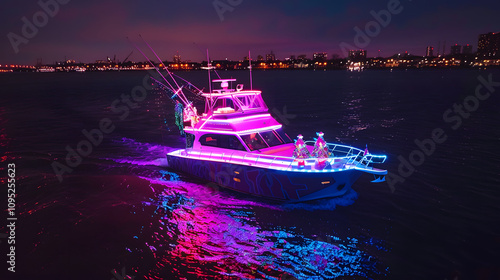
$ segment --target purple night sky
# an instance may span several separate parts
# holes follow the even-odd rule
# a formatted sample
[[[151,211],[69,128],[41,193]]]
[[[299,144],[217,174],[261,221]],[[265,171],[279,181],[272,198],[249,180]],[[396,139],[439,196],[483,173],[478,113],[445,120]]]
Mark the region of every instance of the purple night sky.
[[[10,39],[13,35],[22,36],[23,16],[33,23],[33,15],[43,10],[37,1],[11,1],[4,2],[1,26],[0,64],[35,64],[40,57],[45,64],[72,58],[78,62],[91,62],[116,55],[117,60],[123,60],[133,49],[127,37],[139,42],[138,33],[142,35],[160,55],[165,60],[171,60],[177,50],[184,60],[201,61],[205,59],[204,52],[208,47],[212,59],[240,60],[251,50],[253,58],[274,51],[278,60],[293,55],[306,54],[310,59],[313,52],[327,52],[330,58],[333,53],[343,56],[339,45],[342,41],[355,47],[354,39],[356,26],[364,30],[366,24],[374,19],[370,12],[387,9],[389,3],[398,0],[380,1],[299,1],[295,0],[281,1],[242,0],[174,1],[145,0],[141,1],[122,0],[78,1],[59,0],[59,10],[43,25],[43,15],[38,18],[40,27],[34,35],[18,45],[18,53],[15,52]],[[381,28],[379,34],[373,37],[365,47],[370,57],[376,56],[379,49],[384,57],[407,51],[416,55],[424,55],[426,46],[432,45],[437,53],[438,42],[445,43],[447,54],[452,44],[472,44],[476,51],[478,34],[500,31],[499,18],[500,2],[491,0],[463,1],[421,1],[401,0],[399,5],[400,13],[392,15],[388,26]],[[129,60],[144,61],[136,50]],[[217,12],[214,3],[222,9],[229,7],[232,11]],[[39,2],[53,2],[57,0],[42,0]]]

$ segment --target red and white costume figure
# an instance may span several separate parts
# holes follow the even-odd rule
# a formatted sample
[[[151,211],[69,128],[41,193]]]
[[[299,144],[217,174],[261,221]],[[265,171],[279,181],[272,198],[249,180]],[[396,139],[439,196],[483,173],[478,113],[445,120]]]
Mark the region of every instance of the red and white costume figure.
[[[299,167],[303,168],[305,165],[305,163],[303,159],[306,159],[310,157],[310,154],[308,150],[306,145],[303,140],[303,136],[299,133],[298,138],[295,142],[295,149],[293,155],[298,162]]]
[[[314,145],[313,156],[317,158],[318,159],[317,161],[318,165],[324,165],[326,161],[326,157],[327,159],[329,157],[327,144],[326,143],[323,137],[325,133],[321,132],[320,132],[316,134],[318,137]]]

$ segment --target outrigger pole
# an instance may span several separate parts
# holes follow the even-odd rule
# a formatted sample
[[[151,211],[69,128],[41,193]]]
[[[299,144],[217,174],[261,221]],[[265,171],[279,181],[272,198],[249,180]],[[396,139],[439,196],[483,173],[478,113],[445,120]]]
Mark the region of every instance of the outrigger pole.
[[[161,72],[159,68],[148,58],[137,45],[130,40],[129,40],[134,47],[145,57],[150,64],[163,79],[168,85],[174,94],[171,98],[173,99],[176,95],[178,96],[180,100],[184,103],[184,106],[190,110],[193,114],[197,114],[196,113],[191,105],[191,102],[188,101],[184,94],[182,90],[183,87],[178,85],[178,84],[173,76],[166,66],[150,46],[142,37],[143,36],[139,35],[144,42],[150,49],[155,55],[159,61],[163,64],[164,68],[167,72],[176,85],[177,89],[171,84]]]

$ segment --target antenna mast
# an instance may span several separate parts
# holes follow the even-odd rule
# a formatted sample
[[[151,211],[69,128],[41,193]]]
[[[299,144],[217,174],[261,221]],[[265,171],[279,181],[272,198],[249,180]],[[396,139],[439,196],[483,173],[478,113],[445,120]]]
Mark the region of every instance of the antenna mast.
[[[207,64],[208,74],[209,90],[210,95],[212,91],[211,88],[211,80],[210,76],[211,64],[209,57],[209,52],[207,48],[206,52],[207,56]]]
[[[249,60],[249,64],[250,78],[250,89],[253,90],[252,74],[252,69],[251,56],[250,49],[249,51],[249,57],[248,55]]]

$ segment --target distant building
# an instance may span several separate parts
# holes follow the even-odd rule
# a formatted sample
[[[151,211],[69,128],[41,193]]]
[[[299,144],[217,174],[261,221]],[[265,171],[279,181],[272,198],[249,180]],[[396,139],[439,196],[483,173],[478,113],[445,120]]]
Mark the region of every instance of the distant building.
[[[177,54],[173,56],[173,63],[178,64],[182,63],[181,62],[181,57],[177,52]]]
[[[297,59],[302,61],[305,60],[306,60],[307,56],[304,54],[302,54],[298,56]]]
[[[318,52],[313,54],[313,59],[317,61],[323,61],[327,60],[327,58],[328,56],[326,52]]]
[[[264,57],[262,55],[258,55],[257,57],[257,61],[264,61]]]
[[[456,55],[461,54],[461,52],[462,46],[457,44],[456,44],[452,46],[451,46],[450,50],[450,54],[452,55]]]
[[[290,58],[290,60],[295,60],[296,58],[296,56],[295,55],[291,55]]]
[[[366,51],[367,50],[350,50],[348,54],[348,59],[353,60],[365,60],[367,56]]]
[[[472,54],[473,50],[473,49],[472,45],[466,44],[468,45],[464,45],[462,48],[462,54]]]
[[[272,50],[269,54],[266,54],[266,60],[269,61],[274,61],[276,60],[275,55]]]
[[[486,34],[481,34],[479,35],[477,52],[479,57],[500,57],[500,51],[499,53],[500,43],[500,33],[495,33],[491,32]]]
[[[426,51],[426,55],[424,56],[428,57],[432,57],[434,56],[433,54],[433,50],[434,50],[433,46],[427,46]]]

